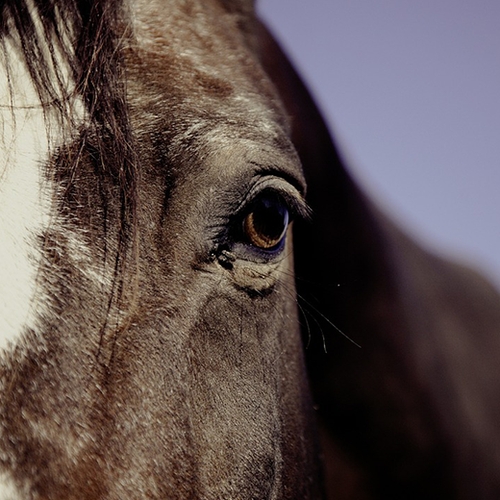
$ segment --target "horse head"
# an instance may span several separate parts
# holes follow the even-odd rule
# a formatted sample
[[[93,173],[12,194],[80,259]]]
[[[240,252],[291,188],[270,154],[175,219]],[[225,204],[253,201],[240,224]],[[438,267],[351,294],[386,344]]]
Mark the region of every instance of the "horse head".
[[[71,2],[6,0],[2,4],[3,127],[0,223],[5,236],[0,248],[9,265],[0,275],[3,347],[0,359],[0,498],[81,499],[174,498],[321,498],[325,476],[328,494],[364,498],[480,492],[484,498],[498,490],[497,412],[489,384],[499,346],[491,328],[498,320],[497,296],[474,274],[424,253],[387,220],[353,184],[309,94],[275,41],[255,16],[251,0],[159,0]],[[470,332],[477,328],[483,343],[470,344]],[[484,467],[468,471],[471,457]],[[472,362],[465,364],[459,354],[465,348]],[[467,307],[455,311],[457,296]]]

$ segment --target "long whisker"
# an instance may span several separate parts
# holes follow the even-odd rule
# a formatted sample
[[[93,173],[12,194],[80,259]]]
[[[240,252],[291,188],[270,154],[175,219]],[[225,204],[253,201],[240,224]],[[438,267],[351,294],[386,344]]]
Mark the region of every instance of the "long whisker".
[[[317,314],[339,333],[358,348],[362,348],[363,347],[359,344],[343,331],[336,325],[316,307],[302,295],[297,292],[295,292],[297,304],[300,308],[306,321],[307,321],[307,316],[306,316],[304,307],[299,305],[299,300],[313,312]],[[321,332],[323,341],[323,346],[326,353],[327,351],[326,344],[326,340],[324,336],[323,331],[320,326],[319,322],[316,320]],[[293,273],[282,270],[278,271],[284,275],[289,277],[293,277]],[[308,348],[310,344],[311,337],[309,334],[308,342],[306,348]],[[309,328],[309,324],[307,324],[308,332],[310,332]],[[290,296],[292,294],[289,292]],[[313,315],[312,317],[315,319]]]
[[[337,326],[327,317],[325,315],[309,302],[302,296],[297,293],[297,297],[301,300],[303,301],[312,309],[318,314],[331,326],[339,333],[353,344],[359,348],[363,347],[355,341],[344,332]]]

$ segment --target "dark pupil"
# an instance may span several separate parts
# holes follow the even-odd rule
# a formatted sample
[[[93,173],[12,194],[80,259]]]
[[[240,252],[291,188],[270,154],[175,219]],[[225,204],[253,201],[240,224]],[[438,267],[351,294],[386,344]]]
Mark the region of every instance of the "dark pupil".
[[[265,249],[269,249],[274,247],[280,243],[287,229],[289,215],[286,206],[280,198],[276,197],[263,197],[255,203],[252,211],[248,214],[245,220],[245,232],[251,243],[256,246]]]

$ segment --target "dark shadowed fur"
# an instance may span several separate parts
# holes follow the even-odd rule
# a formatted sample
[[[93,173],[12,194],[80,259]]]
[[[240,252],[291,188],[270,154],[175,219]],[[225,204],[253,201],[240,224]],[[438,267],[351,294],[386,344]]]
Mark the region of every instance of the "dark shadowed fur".
[[[500,497],[500,384],[498,375],[500,310],[498,294],[471,271],[428,254],[403,235],[354,185],[307,90],[269,33],[255,17],[251,0],[80,0],[2,0],[0,26],[2,60],[8,75],[13,44],[22,55],[49,125],[54,109],[69,134],[43,168],[56,203],[51,223],[38,238],[41,254],[38,283],[46,307],[33,329],[27,328],[19,342],[0,357],[0,498],[4,476],[22,500],[215,499],[358,499],[417,498],[494,499]],[[278,194],[295,218],[293,246],[290,235],[271,251],[250,245],[242,220],[268,193]],[[74,115],[70,103],[77,99],[83,104],[82,118]],[[338,334],[339,327],[353,342]]]
[[[497,365],[500,354],[500,298],[493,288],[471,270],[428,254],[408,239],[365,198],[343,169],[344,164],[317,109],[299,78],[267,31],[263,27],[260,35],[264,66],[277,87],[293,122],[292,138],[303,165],[308,185],[308,200],[314,212],[314,223],[295,233],[295,255],[298,293],[363,347],[358,349],[341,338],[327,321],[312,322],[311,347],[306,352],[314,397],[318,404],[327,469],[327,488],[332,498],[497,498],[500,494],[500,409],[495,395],[500,389],[500,372]]]

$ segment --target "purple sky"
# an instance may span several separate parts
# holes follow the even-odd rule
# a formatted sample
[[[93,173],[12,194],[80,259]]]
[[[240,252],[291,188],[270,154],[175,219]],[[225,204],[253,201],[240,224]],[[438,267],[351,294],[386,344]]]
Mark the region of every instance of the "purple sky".
[[[259,0],[259,11],[290,54],[316,96],[328,122],[350,163],[350,171],[392,217],[428,246],[472,263],[500,285],[500,0],[376,0]]]

